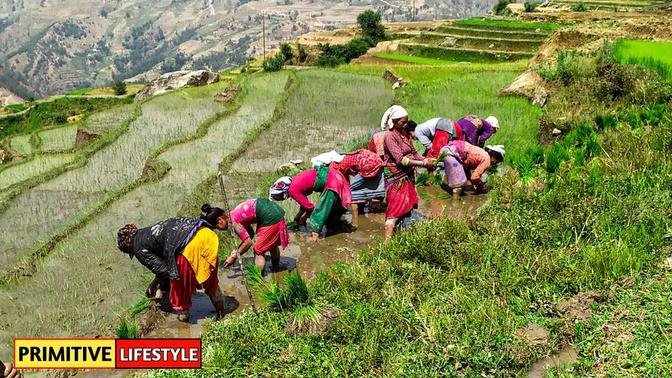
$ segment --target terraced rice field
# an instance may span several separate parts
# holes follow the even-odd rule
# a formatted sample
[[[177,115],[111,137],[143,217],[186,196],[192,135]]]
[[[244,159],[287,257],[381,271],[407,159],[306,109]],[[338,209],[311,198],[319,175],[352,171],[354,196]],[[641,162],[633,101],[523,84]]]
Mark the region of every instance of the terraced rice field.
[[[653,7],[665,4],[667,2],[663,0],[590,0],[586,1],[576,0],[553,0],[550,5],[561,6],[567,6],[571,7],[576,5],[582,3],[590,10],[620,11],[631,10],[639,10]]]
[[[40,147],[40,151],[47,152],[58,152],[71,150],[75,147],[78,125],[70,125],[62,127],[43,131],[37,134],[41,142]]]
[[[134,110],[137,104],[128,104],[123,106],[95,113],[85,119],[80,126],[80,128],[90,133],[97,134],[103,134],[112,130],[127,121],[133,116]]]
[[[7,319],[10,326],[0,332],[0,347],[7,347],[12,335],[92,335],[109,331],[108,327],[115,322],[117,314],[137,300],[148,280],[148,271],[135,261],[131,261],[116,249],[115,232],[117,228],[128,222],[146,225],[175,214],[181,205],[181,200],[206,176],[216,173],[219,163],[229,154],[238,148],[246,135],[271,118],[286,86],[287,72],[271,75],[260,75],[250,79],[244,105],[233,114],[212,124],[205,136],[171,147],[157,158],[171,164],[172,169],[161,180],[138,187],[120,198],[57,246],[45,260],[36,274],[23,280],[17,285],[0,289],[0,297],[23,298],[23,301],[11,301],[10,308],[2,309],[8,314],[20,314],[30,310],[36,314],[29,319],[22,319],[18,316]]]
[[[558,29],[562,25],[549,23],[539,23],[482,19],[469,19],[446,24],[431,30],[426,31],[402,32],[392,36],[398,39],[404,39],[399,45],[399,51],[412,56],[458,61],[486,62],[524,59],[532,56],[543,42],[553,31]]]
[[[152,152],[163,144],[193,133],[201,123],[223,111],[223,106],[213,100],[215,94],[223,88],[223,82],[209,86],[178,91],[150,100],[142,105],[142,113],[129,127],[128,131],[112,143],[91,156],[85,166],[68,171],[54,179],[27,190],[12,201],[0,216],[0,229],[13,230],[11,236],[0,241],[0,251],[16,251],[6,257],[7,267],[12,267],[30,254],[33,249],[40,245],[52,235],[69,227],[81,211],[94,209],[98,202],[136,180],[141,176],[145,162]],[[58,196],[41,196],[40,192],[54,193],[58,191]],[[27,208],[33,209],[29,218],[24,215]],[[33,198],[43,198],[43,202],[35,203]],[[73,199],[63,201],[71,193]]]
[[[28,134],[26,135],[20,135],[12,138],[9,143],[10,148],[11,148],[18,153],[25,156],[29,155],[33,152],[33,148],[30,140],[31,136]]]
[[[4,170],[0,171],[0,191],[4,190],[13,185],[19,184],[23,181],[40,175],[56,167],[67,164],[73,161],[76,155],[72,154],[49,154],[47,155],[38,155],[20,164],[14,165]]]
[[[392,102],[392,93],[381,77],[369,77],[331,71],[314,69],[296,72],[298,88],[289,100],[285,116],[274,124],[272,128],[262,134],[250,147],[244,158],[237,161],[232,169],[238,172],[274,172],[281,164],[297,159],[307,161],[313,156],[326,151],[324,146],[328,148],[339,148],[356,138],[366,135],[379,126],[380,116]]]

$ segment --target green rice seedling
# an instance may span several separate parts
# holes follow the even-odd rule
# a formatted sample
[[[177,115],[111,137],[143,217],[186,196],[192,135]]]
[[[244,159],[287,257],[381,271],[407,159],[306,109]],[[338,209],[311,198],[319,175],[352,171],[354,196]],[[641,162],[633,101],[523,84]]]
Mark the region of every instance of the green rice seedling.
[[[120,339],[133,339],[138,338],[139,334],[139,327],[138,323],[134,320],[128,320],[125,318],[121,318],[120,322],[115,331],[116,337]]]
[[[554,173],[558,171],[562,162],[568,160],[569,156],[567,149],[564,145],[560,144],[554,144],[546,154],[546,171],[550,173]]]
[[[143,297],[131,307],[130,312],[131,316],[135,317],[144,311],[152,305],[152,299],[145,297],[144,298],[144,293]]]
[[[421,173],[417,175],[416,180],[415,179],[416,186],[422,186],[429,183],[429,173],[427,172],[421,172]]]
[[[647,67],[656,71],[664,78],[672,81],[672,42],[635,40],[619,39],[614,46],[614,55],[617,61],[626,64],[635,64]]]

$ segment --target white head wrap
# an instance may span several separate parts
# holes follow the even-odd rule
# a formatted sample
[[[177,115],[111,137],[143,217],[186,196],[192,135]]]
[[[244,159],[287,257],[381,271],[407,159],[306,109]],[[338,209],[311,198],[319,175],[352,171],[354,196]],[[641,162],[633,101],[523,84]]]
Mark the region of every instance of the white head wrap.
[[[283,176],[277,180],[273,183],[269,190],[269,195],[272,199],[281,200],[285,200],[288,196],[288,192],[292,179],[288,176]]]
[[[311,158],[311,163],[314,168],[321,165],[328,165],[334,162],[340,163],[343,159],[345,157],[334,150],[326,152]]]
[[[486,122],[490,124],[493,128],[498,129],[500,127],[498,119],[494,116],[491,115],[485,119]]]
[[[504,145],[489,145],[484,147],[486,148],[484,149],[494,151],[498,153],[502,156],[502,159],[504,159],[505,153]]]
[[[408,112],[402,107],[398,105],[394,105],[387,109],[382,118],[380,126],[382,130],[391,129],[393,128],[393,120],[399,119],[408,116]]]

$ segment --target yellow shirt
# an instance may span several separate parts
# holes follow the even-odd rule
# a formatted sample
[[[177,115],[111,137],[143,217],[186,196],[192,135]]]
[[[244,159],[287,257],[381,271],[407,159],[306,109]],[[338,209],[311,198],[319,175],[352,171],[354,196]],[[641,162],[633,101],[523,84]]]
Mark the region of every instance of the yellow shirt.
[[[209,278],[212,271],[216,266],[218,258],[218,244],[219,242],[217,234],[212,230],[206,227],[199,229],[191,240],[186,246],[182,254],[190,264],[195,274],[198,283],[201,284]]]

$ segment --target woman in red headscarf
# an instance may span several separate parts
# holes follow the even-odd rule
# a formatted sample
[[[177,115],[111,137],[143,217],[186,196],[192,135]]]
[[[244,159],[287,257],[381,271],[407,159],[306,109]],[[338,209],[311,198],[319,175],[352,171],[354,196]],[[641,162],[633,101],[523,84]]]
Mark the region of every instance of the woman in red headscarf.
[[[350,179],[350,190],[352,194],[352,200],[351,204],[352,214],[352,225],[358,227],[358,218],[360,207],[368,201],[384,198],[385,194],[383,171],[383,162],[381,158],[377,153],[365,149],[361,149],[345,154],[341,162],[332,162],[331,167],[341,172],[343,176]]]

